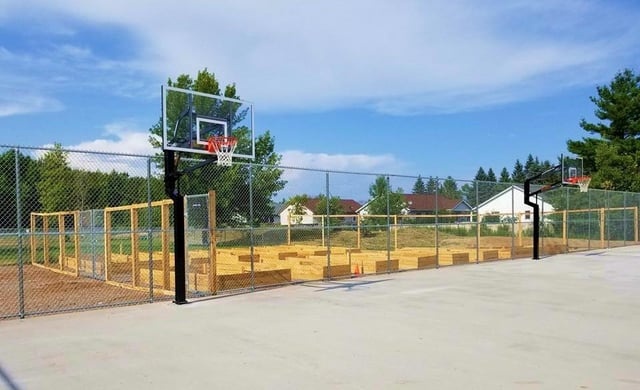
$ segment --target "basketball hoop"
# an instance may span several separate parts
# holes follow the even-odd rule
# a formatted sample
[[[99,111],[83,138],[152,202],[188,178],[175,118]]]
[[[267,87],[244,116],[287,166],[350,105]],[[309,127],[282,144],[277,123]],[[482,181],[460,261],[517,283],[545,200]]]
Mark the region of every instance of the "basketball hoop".
[[[238,138],[231,136],[214,136],[209,138],[207,144],[207,150],[211,153],[215,153],[218,157],[217,161],[217,165],[222,166],[231,166],[233,154],[237,145]]]
[[[574,177],[570,178],[567,180],[570,184],[577,185],[579,188],[580,192],[587,192],[588,190],[591,179],[591,177],[587,176],[577,176],[579,177]]]

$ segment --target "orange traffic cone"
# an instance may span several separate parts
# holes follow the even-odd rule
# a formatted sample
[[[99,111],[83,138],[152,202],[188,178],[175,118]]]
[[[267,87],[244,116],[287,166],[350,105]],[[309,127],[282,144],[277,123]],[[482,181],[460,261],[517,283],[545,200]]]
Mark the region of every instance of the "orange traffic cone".
[[[356,264],[354,274],[356,277],[360,276],[360,271],[359,266],[360,265]]]

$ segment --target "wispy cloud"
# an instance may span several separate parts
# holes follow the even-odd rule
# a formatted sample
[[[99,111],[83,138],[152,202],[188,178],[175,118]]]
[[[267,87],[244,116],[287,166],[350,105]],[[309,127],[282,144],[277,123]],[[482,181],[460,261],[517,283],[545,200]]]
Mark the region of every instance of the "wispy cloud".
[[[156,81],[208,67],[224,82],[237,82],[244,97],[256,102],[263,110],[324,110],[347,107],[364,107],[384,113],[405,115],[428,112],[451,112],[476,109],[546,95],[573,85],[588,85],[607,79],[624,64],[635,64],[640,45],[639,8],[620,1],[549,0],[531,1],[486,1],[481,4],[472,0],[405,1],[398,3],[371,0],[307,2],[281,0],[273,2],[229,1],[178,3],[166,0],[129,2],[122,0],[106,2],[26,0],[3,7],[1,14],[19,16],[27,10],[58,28],[62,18],[70,23],[116,26],[124,31],[135,48],[129,58],[116,60],[95,53],[91,43],[75,44],[64,42],[57,47],[74,69],[85,67],[109,69],[111,81],[94,73],[95,82],[113,86],[145,74]],[[163,9],[149,19],[150,6]],[[140,93],[146,86],[137,85],[133,92]],[[59,34],[58,38],[68,36],[77,40],[79,36]]]
[[[41,112],[51,112],[58,111],[63,109],[63,104],[57,100],[46,96],[40,96],[26,93],[23,91],[17,92],[9,97],[0,97],[0,117],[6,117]]]
[[[51,34],[45,29],[34,31],[21,26],[17,37],[4,37],[0,34],[0,67],[4,70],[0,76],[0,115],[8,116],[31,113],[58,111],[77,103],[75,98],[85,94],[132,97],[144,99],[157,95],[158,82],[150,84],[148,74],[134,59],[114,58],[110,53],[100,54],[94,52],[92,45],[97,45],[89,39],[85,42],[83,37],[72,33]]]

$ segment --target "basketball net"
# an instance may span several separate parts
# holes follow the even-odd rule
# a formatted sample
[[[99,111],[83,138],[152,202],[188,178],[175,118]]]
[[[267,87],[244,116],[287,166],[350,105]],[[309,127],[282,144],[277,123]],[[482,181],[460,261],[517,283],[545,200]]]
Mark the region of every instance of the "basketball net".
[[[588,192],[589,185],[592,177],[584,176],[582,177],[581,177],[576,180],[576,184],[578,185],[580,192]]]
[[[577,177],[573,177],[567,180],[570,184],[577,185],[579,188],[580,192],[587,192],[591,181],[591,177],[587,176],[581,176]]]
[[[232,136],[214,136],[208,138],[207,149],[210,153],[215,153],[218,157],[217,161],[217,165],[222,166],[231,166],[233,154],[237,145],[237,138]]]

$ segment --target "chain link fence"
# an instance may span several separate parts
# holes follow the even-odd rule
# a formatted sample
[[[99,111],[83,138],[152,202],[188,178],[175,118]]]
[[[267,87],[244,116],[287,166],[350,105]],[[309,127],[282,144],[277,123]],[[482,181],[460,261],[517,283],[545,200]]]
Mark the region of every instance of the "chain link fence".
[[[186,281],[189,299],[299,282],[512,259],[532,256],[532,212],[525,204],[522,184],[469,181],[422,176],[345,172],[238,163],[231,167],[205,166],[181,177],[180,188],[185,203]],[[0,146],[0,319],[172,299],[175,287],[174,225],[173,202],[166,197],[160,161],[157,157],[84,152],[69,150]],[[544,255],[638,244],[640,194],[597,190],[582,193],[573,187],[564,187],[537,197],[542,211],[540,254]],[[180,163],[183,169],[198,162],[186,160]]]

